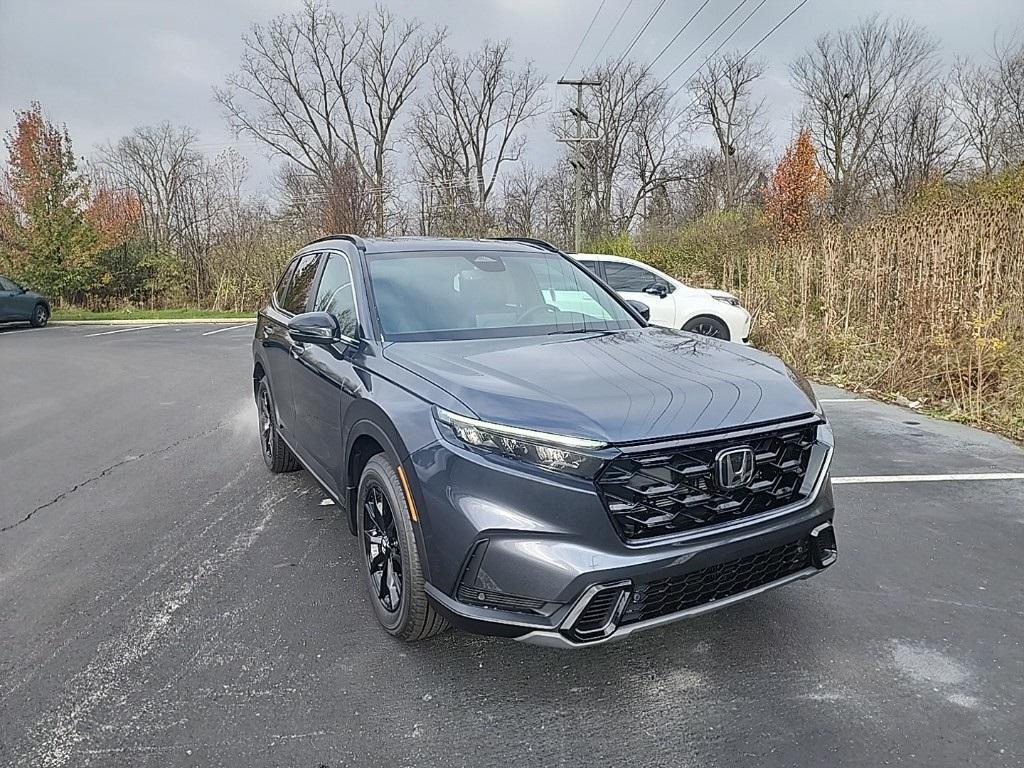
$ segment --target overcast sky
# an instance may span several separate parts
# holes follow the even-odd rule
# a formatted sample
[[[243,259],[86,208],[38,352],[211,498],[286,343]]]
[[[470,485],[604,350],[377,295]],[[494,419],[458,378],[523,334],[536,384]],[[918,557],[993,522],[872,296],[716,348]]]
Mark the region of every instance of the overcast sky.
[[[249,25],[298,8],[302,0],[0,0],[0,133],[14,125],[13,111],[38,100],[51,120],[67,123],[78,155],[87,155],[98,145],[121,136],[136,126],[168,120],[198,129],[204,150],[213,153],[234,145],[251,161],[254,190],[269,188],[270,163],[259,147],[234,139],[211,92],[236,66],[242,50],[241,37]],[[1005,37],[1024,26],[1024,0],[811,0],[757,51],[770,67],[761,92],[767,99],[778,144],[786,141],[799,102],[788,80],[787,65],[820,33],[850,25],[872,13],[909,18],[926,27],[940,42],[945,61],[961,56],[982,59],[990,53],[995,34]],[[385,2],[393,11],[449,28],[449,45],[465,52],[486,39],[510,39],[519,58],[531,58],[552,83],[546,89],[554,99],[562,96],[553,82],[560,77],[600,0],[409,0]],[[641,60],[653,58],[700,4],[697,0],[668,0],[631,55]],[[732,0],[713,0],[655,67],[665,75],[737,4]],[[793,7],[797,0],[768,0],[728,45],[744,51]],[[573,68],[592,61],[628,0],[607,0]],[[659,0],[634,0],[601,57],[620,54]],[[549,162],[557,151],[544,118],[532,131],[527,160],[539,165]],[[351,15],[372,8],[373,0],[337,0],[334,7]],[[699,52],[674,78],[681,83],[704,58]],[[708,52],[746,12],[746,7],[707,46]]]

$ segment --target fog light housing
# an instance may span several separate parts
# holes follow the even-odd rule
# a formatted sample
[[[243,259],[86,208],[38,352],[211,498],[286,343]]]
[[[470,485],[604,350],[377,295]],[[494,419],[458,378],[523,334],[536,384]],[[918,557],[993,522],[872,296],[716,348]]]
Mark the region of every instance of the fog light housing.
[[[810,534],[811,552],[814,565],[819,568],[825,568],[834,563],[837,558],[837,546],[834,528],[832,523],[823,523],[812,530]]]

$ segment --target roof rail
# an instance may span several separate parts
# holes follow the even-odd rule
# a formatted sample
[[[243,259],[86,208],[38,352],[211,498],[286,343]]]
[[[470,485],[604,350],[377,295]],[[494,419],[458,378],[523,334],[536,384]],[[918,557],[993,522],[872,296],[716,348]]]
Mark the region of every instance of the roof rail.
[[[558,253],[562,252],[556,247],[548,242],[538,238],[526,237],[521,237],[503,236],[497,237],[485,238],[491,240],[500,241],[521,242],[526,244],[530,244],[548,251]]]
[[[358,250],[365,252],[366,248],[364,240],[359,236],[351,234],[342,234],[338,233],[324,236],[310,241],[307,245],[333,240],[346,240],[355,245]]]

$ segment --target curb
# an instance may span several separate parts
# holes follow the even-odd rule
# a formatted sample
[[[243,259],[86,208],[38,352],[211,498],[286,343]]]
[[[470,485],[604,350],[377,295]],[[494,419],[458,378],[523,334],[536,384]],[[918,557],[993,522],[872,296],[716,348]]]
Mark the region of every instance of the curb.
[[[194,318],[172,319],[115,319],[93,320],[50,320],[49,325],[61,325],[65,326],[86,325],[130,326],[135,325],[166,325],[189,324],[234,324],[243,325],[256,323],[255,317],[251,318]]]

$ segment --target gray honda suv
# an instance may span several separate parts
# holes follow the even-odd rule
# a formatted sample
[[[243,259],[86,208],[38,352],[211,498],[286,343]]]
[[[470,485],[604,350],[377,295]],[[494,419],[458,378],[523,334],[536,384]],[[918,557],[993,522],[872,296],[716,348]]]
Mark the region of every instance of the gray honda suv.
[[[253,378],[264,462],[276,473],[305,467],[339,505],[358,543],[366,587],[376,616],[387,632],[409,641],[432,636],[451,624],[476,632],[558,647],[588,646],[719,608],[822,571],[836,559],[830,467],[833,434],[808,384],[776,358],[739,344],[646,325],[642,305],[631,305],[565,253],[538,240],[380,239],[335,235],[308,244],[290,261],[256,325]]]

